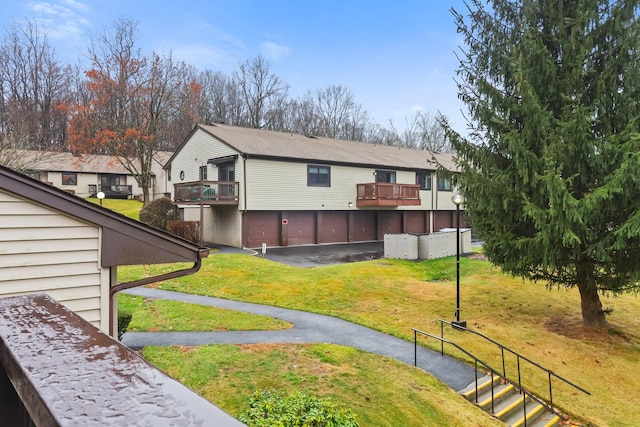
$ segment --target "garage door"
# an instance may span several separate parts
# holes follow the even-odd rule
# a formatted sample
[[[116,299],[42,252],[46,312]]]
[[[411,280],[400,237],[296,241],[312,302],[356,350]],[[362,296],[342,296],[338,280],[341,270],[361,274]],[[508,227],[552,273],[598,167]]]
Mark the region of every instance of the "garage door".
[[[243,240],[246,247],[254,248],[261,247],[264,242],[269,246],[280,246],[280,212],[247,212],[244,217],[245,231]]]
[[[283,225],[286,220],[287,225],[282,227],[286,232],[286,241],[281,242],[289,246],[296,245],[315,244],[315,232],[316,228],[315,221],[315,212],[302,212],[290,211],[286,214],[286,218],[283,215]]]
[[[426,212],[422,211],[405,211],[405,221],[404,232],[412,234],[422,234],[426,233],[426,225],[425,216]]]
[[[382,240],[385,234],[398,234],[402,233],[402,212],[394,211],[395,212],[384,211],[380,211],[378,215],[379,227],[379,239]]]
[[[351,213],[352,217],[349,232],[349,241],[372,241],[377,240],[377,230],[376,211],[357,211]]]
[[[454,221],[455,212],[449,211],[435,211],[434,214],[434,231],[438,231],[444,228],[448,228],[455,227],[455,219]]]
[[[348,216],[347,212],[326,212],[322,211],[318,213],[318,243],[329,243],[344,242],[348,241]]]

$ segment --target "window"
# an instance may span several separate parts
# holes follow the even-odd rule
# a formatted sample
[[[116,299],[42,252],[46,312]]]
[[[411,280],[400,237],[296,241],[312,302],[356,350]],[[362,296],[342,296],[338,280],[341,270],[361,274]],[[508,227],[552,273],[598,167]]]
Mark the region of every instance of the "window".
[[[229,162],[217,163],[218,172],[219,190],[221,195],[226,196],[235,196],[235,161]]]
[[[200,166],[199,171],[199,180],[202,181],[206,181],[207,179],[207,165],[203,165],[205,166]]]
[[[235,182],[235,162],[227,162],[218,164],[218,181],[225,182]]]
[[[126,176],[118,175],[100,175],[100,183],[103,189],[105,188],[122,185],[126,185]]]
[[[62,173],[62,185],[70,186],[74,186],[77,185],[77,174],[75,173]]]
[[[417,172],[416,175],[416,184],[419,184],[421,190],[431,190],[431,176],[432,178],[431,172]]]
[[[330,187],[330,166],[307,165],[307,186],[321,186]]]
[[[438,177],[438,191],[452,191],[452,184],[450,179],[448,178],[442,177]]]
[[[375,182],[382,183],[395,183],[396,181],[396,172],[394,171],[382,170],[376,170],[375,173]]]

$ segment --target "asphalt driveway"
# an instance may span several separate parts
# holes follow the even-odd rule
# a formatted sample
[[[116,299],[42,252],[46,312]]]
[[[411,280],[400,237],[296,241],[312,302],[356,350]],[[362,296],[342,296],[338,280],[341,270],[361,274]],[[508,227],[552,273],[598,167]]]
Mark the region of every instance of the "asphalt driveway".
[[[301,246],[279,247],[267,248],[266,253],[263,255],[260,250],[246,250],[223,246],[214,245],[212,249],[216,249],[218,253],[242,253],[253,254],[277,262],[298,267],[311,267],[361,261],[382,258],[384,254],[384,242],[379,242],[365,242],[333,244]]]

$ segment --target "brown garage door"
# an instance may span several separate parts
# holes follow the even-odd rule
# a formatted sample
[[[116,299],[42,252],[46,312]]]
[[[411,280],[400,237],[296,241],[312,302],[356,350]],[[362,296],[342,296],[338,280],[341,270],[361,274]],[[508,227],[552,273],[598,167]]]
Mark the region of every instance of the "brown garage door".
[[[315,244],[315,232],[316,228],[314,212],[304,212],[290,211],[283,215],[283,231],[285,232],[286,240],[281,243],[284,245],[294,245]],[[284,225],[285,218],[287,224]]]
[[[444,228],[450,228],[456,226],[454,216],[455,218],[455,212],[449,211],[435,211],[434,214],[434,231],[438,231]]]
[[[379,227],[379,240],[384,239],[384,234],[398,234],[402,233],[402,212],[380,211],[378,215]]]
[[[318,243],[327,243],[344,242],[348,241],[348,219],[347,212],[330,212],[320,211],[318,214]]]
[[[426,233],[426,221],[425,216],[426,212],[422,211],[405,211],[404,214],[405,215],[404,222],[404,232],[412,234],[422,234]]]
[[[281,220],[279,212],[247,212],[244,216],[245,233],[243,238],[245,246],[253,248],[261,247],[264,242],[269,246],[280,246],[280,222]]]
[[[377,230],[376,211],[356,211],[351,213],[351,222],[349,230],[349,241],[372,241],[377,240]]]

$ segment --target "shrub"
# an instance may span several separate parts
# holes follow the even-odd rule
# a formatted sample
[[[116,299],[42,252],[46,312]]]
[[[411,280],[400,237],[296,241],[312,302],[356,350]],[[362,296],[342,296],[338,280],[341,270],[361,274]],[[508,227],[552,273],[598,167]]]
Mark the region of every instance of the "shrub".
[[[169,223],[176,219],[176,213],[172,201],[166,197],[165,197],[151,201],[142,208],[139,215],[140,221],[154,227],[166,230]]]
[[[315,396],[297,392],[287,395],[283,395],[276,391],[261,391],[256,391],[250,399],[250,407],[237,418],[251,427],[271,427],[275,426],[292,427],[359,427],[354,414],[348,409],[342,408],[327,399],[322,400]]]
[[[127,331],[128,326],[132,318],[132,313],[127,311],[122,310],[118,310],[118,339],[121,339],[123,334]]]
[[[170,223],[168,227],[168,231],[175,235],[195,243],[199,243],[200,237],[200,233],[199,222],[195,221],[175,221]]]

